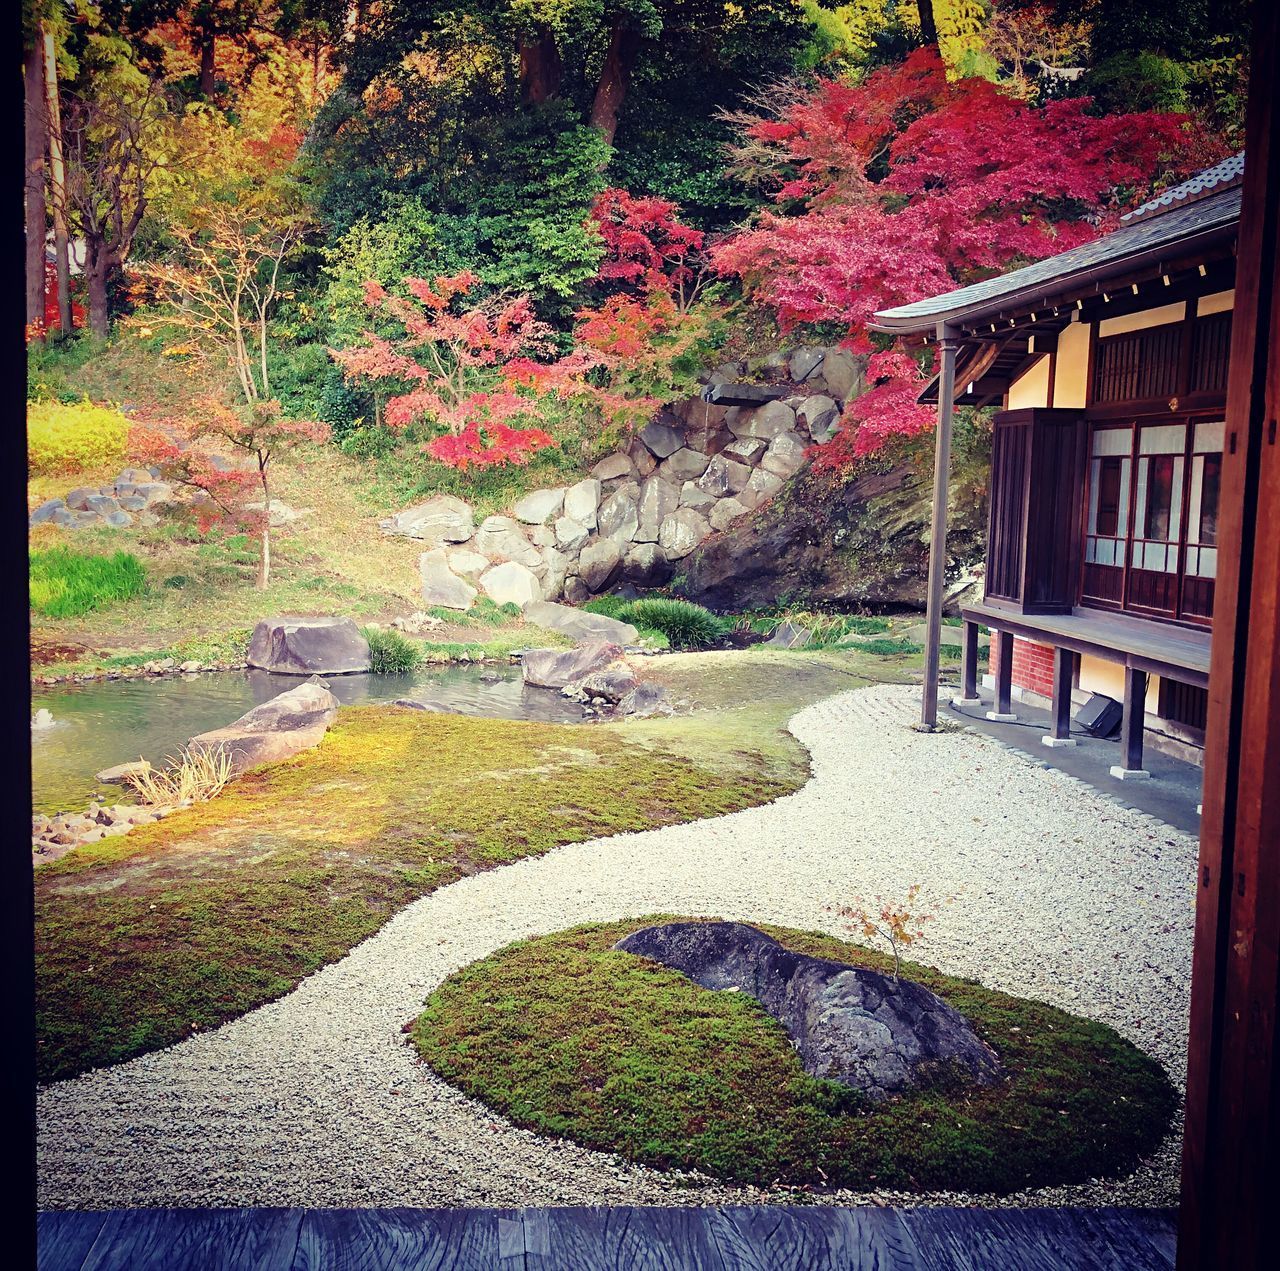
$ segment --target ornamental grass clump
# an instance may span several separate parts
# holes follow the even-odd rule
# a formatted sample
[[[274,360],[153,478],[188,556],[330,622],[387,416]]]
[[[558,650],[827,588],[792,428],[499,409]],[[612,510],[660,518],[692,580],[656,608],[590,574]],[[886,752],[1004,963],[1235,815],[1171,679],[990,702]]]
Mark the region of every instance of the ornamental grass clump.
[[[371,671],[376,674],[405,674],[417,669],[423,661],[423,652],[418,645],[394,630],[370,627],[362,630],[369,645],[371,661]]]
[[[176,757],[171,758],[166,768],[141,767],[124,778],[143,803],[150,806],[187,805],[212,799],[226,786],[232,775],[232,758],[224,746],[205,749],[183,748]]]
[[[31,609],[48,618],[67,618],[79,616],[140,594],[145,586],[145,571],[137,557],[122,551],[109,555],[83,553],[66,547],[32,552],[29,558],[29,596]]]
[[[612,616],[635,625],[639,629],[657,631],[666,636],[672,648],[693,649],[704,648],[716,642],[725,634],[726,626],[722,620],[705,608],[687,601],[662,598],[648,598],[635,601],[625,606]]]

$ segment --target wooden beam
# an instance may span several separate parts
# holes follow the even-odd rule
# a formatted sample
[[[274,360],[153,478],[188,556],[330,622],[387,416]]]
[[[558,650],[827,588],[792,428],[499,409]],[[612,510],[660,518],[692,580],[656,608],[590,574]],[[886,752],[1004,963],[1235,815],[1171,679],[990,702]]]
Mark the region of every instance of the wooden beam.
[[[1143,769],[1143,735],[1145,723],[1145,703],[1147,688],[1147,673],[1132,666],[1126,666],[1124,676],[1123,716],[1121,726],[1121,763],[1111,767],[1111,775],[1120,779],[1129,780],[1149,777],[1150,773]]]
[[[962,628],[962,663],[961,667],[962,689],[962,701],[968,704],[974,704],[979,700],[977,688],[978,660],[978,624],[971,621],[964,621]]]
[[[1044,744],[1051,746],[1074,746],[1077,742],[1070,736],[1071,722],[1071,695],[1074,666],[1074,653],[1067,648],[1054,647],[1054,669],[1051,726],[1049,734],[1041,739]]]
[[[1001,629],[993,633],[997,662],[995,670],[995,705],[994,710],[987,712],[987,718],[997,722],[1013,722],[1016,718],[1011,707],[1013,647],[1014,637],[1011,631]]]
[[[941,363],[938,385],[938,419],[935,442],[935,456],[924,663],[924,681],[921,712],[921,727],[929,731],[936,727],[943,595],[946,558],[948,485],[954,408],[956,358],[959,342],[952,328],[939,326],[938,332]]]
[[[1193,969],[1178,1261],[1179,1271],[1254,1271],[1274,1261],[1275,1178],[1280,1171],[1280,1040],[1276,1034],[1280,975],[1280,611],[1280,442],[1277,433],[1280,393],[1280,157],[1273,145],[1280,115],[1273,89],[1280,72],[1280,19],[1275,5],[1253,6],[1254,33],[1218,533],[1218,555]]]

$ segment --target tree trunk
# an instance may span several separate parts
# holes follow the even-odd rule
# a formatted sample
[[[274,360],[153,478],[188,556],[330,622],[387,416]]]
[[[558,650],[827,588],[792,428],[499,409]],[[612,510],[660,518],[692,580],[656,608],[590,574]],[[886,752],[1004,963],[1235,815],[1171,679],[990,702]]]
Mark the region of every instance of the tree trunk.
[[[216,36],[210,32],[205,31],[201,34],[199,43],[200,64],[198,86],[199,93],[207,99],[213,97],[216,84]]]
[[[109,321],[107,291],[107,267],[101,251],[91,251],[86,243],[85,277],[89,312],[89,329],[96,338],[106,339],[109,335]]]
[[[590,113],[590,123],[600,129],[606,141],[612,145],[617,129],[619,112],[627,92],[640,41],[638,36],[623,16],[615,18],[610,36],[610,40]]]
[[[30,324],[42,322],[45,310],[46,260],[46,200],[45,196],[47,129],[45,118],[44,59],[42,42],[38,38],[24,54],[25,188],[25,220],[26,323]]]
[[[69,250],[66,218],[65,171],[54,36],[49,30],[42,28],[48,146],[50,163],[50,190],[54,228],[60,334],[65,338],[72,333]]]
[[[933,0],[916,0],[923,42],[927,45],[938,45],[938,32],[933,10]]]
[[[263,502],[263,518],[260,542],[260,560],[257,586],[259,590],[266,590],[269,584],[270,574],[270,519],[271,515],[269,487],[266,464],[259,454],[259,465]]]
[[[543,26],[532,39],[522,38],[519,47],[519,72],[522,104],[527,107],[537,105],[559,96],[563,75],[563,66],[553,33]]]

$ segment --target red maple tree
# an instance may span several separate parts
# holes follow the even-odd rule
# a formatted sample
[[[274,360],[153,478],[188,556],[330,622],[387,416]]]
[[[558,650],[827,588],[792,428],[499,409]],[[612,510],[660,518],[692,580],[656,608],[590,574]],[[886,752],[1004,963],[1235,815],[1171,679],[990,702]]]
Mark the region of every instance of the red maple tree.
[[[768,117],[740,118],[744,136],[733,157],[738,170],[768,190],[775,205],[751,228],[711,248],[716,269],[741,279],[748,294],[774,308],[784,331],[801,324],[839,323],[849,348],[871,351],[866,325],[872,313],[1071,248],[1114,226],[1120,213],[1161,186],[1221,157],[1220,148],[1184,115],[1156,112],[1098,116],[1084,97],[1033,106],[981,78],[949,82],[935,48],[914,51],[903,63],[875,71],[859,84],[819,81],[812,91],[784,97]],[[846,415],[845,425],[866,433],[861,443],[836,446],[823,461],[830,463],[875,449],[890,435],[918,433],[923,416],[895,382],[918,387],[922,376],[914,359],[901,354],[876,361],[883,381]]]
[[[536,317],[528,296],[495,295],[471,300],[481,280],[469,270],[433,279],[405,278],[409,298],[392,294],[375,281],[365,284],[365,302],[373,312],[396,323],[401,333],[391,338],[366,330],[362,344],[330,352],[349,378],[392,387],[384,412],[387,425],[398,432],[420,422],[444,430],[423,447],[433,458],[456,468],[526,462],[531,454],[554,443],[549,433],[538,427],[512,424],[535,413],[536,401],[515,390],[530,383],[513,372],[554,354],[553,328]]]

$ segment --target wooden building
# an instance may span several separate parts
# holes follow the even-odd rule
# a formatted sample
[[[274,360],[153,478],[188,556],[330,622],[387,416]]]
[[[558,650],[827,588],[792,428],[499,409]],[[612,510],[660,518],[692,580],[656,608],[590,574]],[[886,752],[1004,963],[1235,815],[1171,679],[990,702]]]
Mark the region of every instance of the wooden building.
[[[876,328],[915,340],[940,341],[944,371],[921,398],[936,401],[944,389],[958,405],[995,405],[987,565],[983,599],[961,610],[965,620],[964,699],[977,702],[977,623],[992,629],[993,718],[1012,717],[1015,694],[1054,706],[1048,745],[1070,745],[1071,706],[1098,692],[1123,702],[1123,756],[1112,771],[1117,778],[1143,776],[1143,734],[1192,759],[1203,747],[1217,558],[1217,528],[1243,157],[1237,154],[1124,216],[1119,228],[1083,246],[972,286],[876,314]]]

